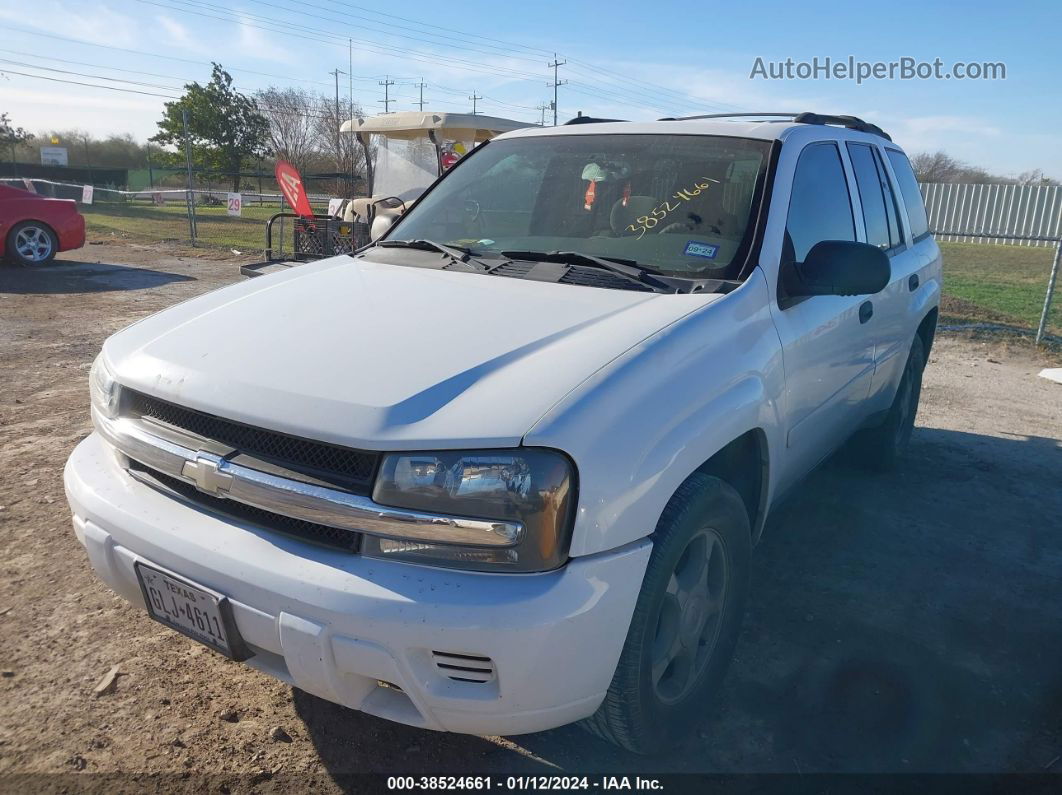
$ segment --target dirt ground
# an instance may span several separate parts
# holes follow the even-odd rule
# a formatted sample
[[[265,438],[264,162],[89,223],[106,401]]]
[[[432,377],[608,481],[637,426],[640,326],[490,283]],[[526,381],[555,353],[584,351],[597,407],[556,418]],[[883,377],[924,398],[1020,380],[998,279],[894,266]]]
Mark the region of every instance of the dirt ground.
[[[87,371],[105,336],[150,313],[239,278],[237,262],[172,256],[148,247],[93,245],[39,271],[0,271],[0,775],[118,773],[138,781],[195,781],[210,773],[215,791],[248,791],[269,782],[328,791],[343,787],[343,775],[373,771],[395,774],[590,771],[814,772],[819,771],[1062,771],[1062,387],[1036,376],[1043,364],[1033,349],[941,335],[926,370],[922,406],[908,461],[893,475],[867,476],[836,460],[815,473],[772,522],[755,556],[750,610],[725,689],[697,732],[666,758],[633,758],[573,727],[507,739],[438,734],[400,726],[324,702],[236,664],[153,622],[99,584],[71,530],[60,477],[67,454],[89,432]],[[95,698],[92,689],[113,665],[121,665],[115,691]],[[269,738],[276,725],[290,735],[290,743]],[[236,722],[219,717],[235,709]]]

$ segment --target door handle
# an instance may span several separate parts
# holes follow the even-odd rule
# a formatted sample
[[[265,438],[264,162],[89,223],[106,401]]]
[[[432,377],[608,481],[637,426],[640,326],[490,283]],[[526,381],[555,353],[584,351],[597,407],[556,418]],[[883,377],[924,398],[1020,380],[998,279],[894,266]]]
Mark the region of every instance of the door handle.
[[[912,274],[909,278],[908,282],[909,290],[913,292],[919,287],[920,282],[918,274]]]
[[[868,300],[859,306],[859,319],[861,324],[868,322],[873,315],[873,305],[871,301]]]

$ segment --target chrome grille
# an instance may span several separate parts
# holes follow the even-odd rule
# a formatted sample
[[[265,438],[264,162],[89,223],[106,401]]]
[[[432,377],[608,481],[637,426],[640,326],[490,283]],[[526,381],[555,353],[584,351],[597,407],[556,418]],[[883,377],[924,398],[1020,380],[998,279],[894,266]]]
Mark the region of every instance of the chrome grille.
[[[251,455],[285,468],[344,488],[359,494],[368,494],[379,454],[288,435],[244,424],[173,404],[133,390],[128,390],[128,412],[133,415],[152,419],[190,434],[228,446],[244,454]]]
[[[188,502],[220,514],[231,516],[280,533],[347,552],[357,552],[361,535],[353,531],[329,526],[283,515],[242,503],[205,494],[189,483],[145,466],[131,460],[129,470],[140,480],[168,492]]]

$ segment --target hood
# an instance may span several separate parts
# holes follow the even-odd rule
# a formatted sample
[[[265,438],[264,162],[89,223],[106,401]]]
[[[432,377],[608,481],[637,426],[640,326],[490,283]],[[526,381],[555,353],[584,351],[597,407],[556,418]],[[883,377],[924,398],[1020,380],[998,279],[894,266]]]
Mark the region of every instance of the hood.
[[[300,436],[366,449],[396,449],[516,446],[536,419],[583,380],[635,344],[720,295],[664,295],[547,283],[368,262],[342,256],[231,285],[142,320],[107,340],[103,353],[120,383],[162,399],[242,422]]]

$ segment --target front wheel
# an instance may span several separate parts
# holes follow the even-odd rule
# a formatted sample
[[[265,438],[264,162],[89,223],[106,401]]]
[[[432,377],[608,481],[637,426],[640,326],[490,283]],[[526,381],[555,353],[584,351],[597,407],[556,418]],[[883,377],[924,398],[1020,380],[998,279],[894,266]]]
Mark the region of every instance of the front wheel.
[[[6,249],[8,257],[14,264],[26,267],[46,265],[54,259],[58,249],[58,244],[55,234],[47,225],[37,221],[24,221],[14,226],[8,236]]]
[[[742,499],[730,485],[717,478],[696,472],[684,482],[669,502],[652,537],[654,546],[618,666],[604,701],[596,713],[582,723],[589,731],[630,751],[642,754],[656,753],[670,746],[693,727],[722,683],[738,637],[748,589],[751,539],[749,518]]]

